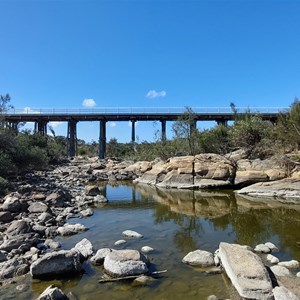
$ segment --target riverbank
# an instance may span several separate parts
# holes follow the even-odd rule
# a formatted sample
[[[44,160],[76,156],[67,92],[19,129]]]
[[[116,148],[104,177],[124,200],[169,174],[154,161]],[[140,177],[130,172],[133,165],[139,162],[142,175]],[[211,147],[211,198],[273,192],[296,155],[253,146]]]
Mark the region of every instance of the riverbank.
[[[114,182],[120,180],[137,180],[150,172],[158,169],[157,165],[170,166],[164,169],[161,178],[174,170],[174,159],[164,162],[141,162],[134,164],[127,162],[99,161],[95,158],[88,161],[76,159],[66,166],[61,166],[50,172],[39,172],[30,174],[14,183],[17,191],[5,197],[1,201],[0,219],[1,223],[1,264],[4,264],[1,269],[2,280],[7,280],[23,274],[27,274],[33,263],[50,251],[55,252],[61,247],[55,240],[55,236],[67,236],[89,230],[81,224],[69,224],[70,218],[81,216],[85,217],[93,214],[93,206],[100,206],[105,204],[106,200],[98,186],[94,185],[94,181],[98,180]],[[182,162],[180,175],[188,173],[182,171],[191,158],[176,158],[177,162]],[[220,180],[221,177],[216,175],[221,173],[222,167],[214,167],[214,174],[210,180]],[[210,170],[205,174],[201,168],[203,176],[207,176]]]

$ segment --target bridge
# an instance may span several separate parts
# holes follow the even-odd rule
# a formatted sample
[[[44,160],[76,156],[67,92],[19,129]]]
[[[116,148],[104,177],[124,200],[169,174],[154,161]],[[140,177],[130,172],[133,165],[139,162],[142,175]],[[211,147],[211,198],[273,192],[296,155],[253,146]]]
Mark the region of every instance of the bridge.
[[[113,121],[129,121],[132,123],[131,130],[131,142],[135,144],[135,122],[140,121],[157,121],[161,122],[161,137],[162,141],[166,141],[166,121],[175,121],[184,116],[187,112],[187,108],[177,107],[149,107],[145,108],[141,107],[105,107],[105,108],[75,109],[34,109],[30,108],[20,109],[10,109],[2,113],[6,126],[17,129],[19,123],[28,122],[34,122],[35,126],[35,131],[42,135],[47,135],[47,126],[50,121],[68,122],[67,137],[67,154],[71,157],[77,155],[77,136],[76,123],[84,121],[99,121],[99,158],[105,158],[106,152],[106,123]],[[190,123],[191,129],[196,127],[197,121],[215,121],[219,124],[227,124],[228,121],[234,121],[236,114],[228,107],[195,107],[191,109],[193,116],[193,122]],[[279,114],[288,111],[288,108],[282,107],[277,107],[273,108],[267,107],[236,107],[239,115],[250,113],[254,115],[260,115],[263,120],[269,120],[275,123]]]

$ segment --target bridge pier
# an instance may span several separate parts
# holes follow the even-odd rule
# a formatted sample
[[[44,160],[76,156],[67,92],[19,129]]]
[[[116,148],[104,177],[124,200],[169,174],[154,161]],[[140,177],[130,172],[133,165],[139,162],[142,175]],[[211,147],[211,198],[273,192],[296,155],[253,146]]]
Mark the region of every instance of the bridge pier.
[[[223,119],[224,120],[219,120],[215,121],[217,122],[217,125],[221,125],[226,126],[228,125],[228,121]]]
[[[39,120],[40,121],[36,121],[34,127],[34,132],[39,134],[43,136],[46,136],[47,134],[47,123],[48,123],[47,121]]]
[[[161,124],[161,129],[162,127],[161,134],[161,139],[164,144],[166,141],[166,120],[160,120]]]
[[[190,125],[190,135],[197,127],[197,120],[195,119],[193,120],[191,120]]]
[[[78,152],[77,143],[77,129],[76,127],[77,121],[73,120],[69,120],[68,123],[67,142],[67,156],[72,157],[77,156]]]
[[[100,159],[104,159],[106,156],[106,120],[101,120],[100,123],[100,128],[99,145],[99,157]]]
[[[135,124],[136,120],[131,120],[131,125],[132,123],[131,130],[131,142],[134,147],[135,141]]]

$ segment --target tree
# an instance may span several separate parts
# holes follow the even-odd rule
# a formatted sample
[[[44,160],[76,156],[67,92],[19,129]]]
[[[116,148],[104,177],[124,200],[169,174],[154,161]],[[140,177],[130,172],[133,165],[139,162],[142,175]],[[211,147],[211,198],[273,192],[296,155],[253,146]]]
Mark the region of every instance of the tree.
[[[192,109],[188,107],[186,107],[186,109],[183,115],[174,123],[173,122],[172,128],[174,135],[175,139],[179,140],[182,146],[182,149],[184,149],[184,143],[187,142],[188,148],[188,152],[187,154],[191,155],[195,155],[197,151],[197,141],[199,137],[197,128],[196,127],[196,116]]]
[[[9,94],[5,94],[7,95],[0,95],[0,113],[7,111],[8,109],[12,109],[13,107],[10,103],[11,98]]]

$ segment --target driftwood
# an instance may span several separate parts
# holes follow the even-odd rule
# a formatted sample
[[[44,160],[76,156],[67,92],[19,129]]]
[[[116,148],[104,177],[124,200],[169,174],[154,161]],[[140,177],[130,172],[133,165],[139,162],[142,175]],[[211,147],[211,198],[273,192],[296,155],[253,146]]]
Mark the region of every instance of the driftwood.
[[[108,278],[110,277],[100,279],[98,282],[100,283],[115,282],[126,280],[135,279],[139,277],[143,276],[143,274],[138,274],[140,275],[132,275],[123,277],[115,278]],[[154,276],[158,275],[162,273],[166,273],[167,271],[168,270],[164,270],[160,271],[156,271],[146,275],[150,276]]]

